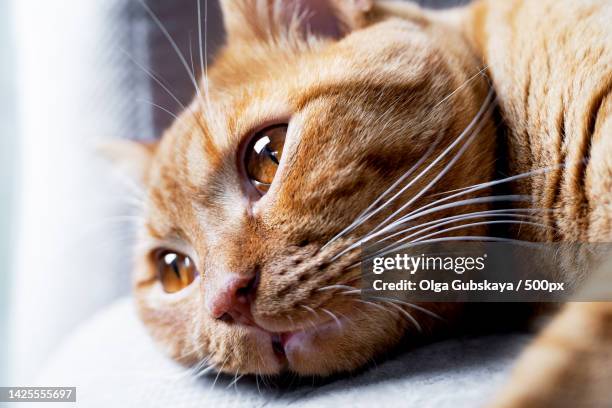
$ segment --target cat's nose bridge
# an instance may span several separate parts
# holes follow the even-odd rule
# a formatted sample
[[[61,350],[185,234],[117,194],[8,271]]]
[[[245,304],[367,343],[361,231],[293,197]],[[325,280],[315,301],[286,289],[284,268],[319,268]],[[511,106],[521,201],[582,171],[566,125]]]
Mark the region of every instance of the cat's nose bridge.
[[[254,271],[245,275],[229,274],[222,279],[215,287],[210,288],[211,290],[207,297],[206,305],[212,317],[216,319],[228,322],[235,322],[250,325],[254,325],[251,313],[250,308],[258,282],[258,274]]]

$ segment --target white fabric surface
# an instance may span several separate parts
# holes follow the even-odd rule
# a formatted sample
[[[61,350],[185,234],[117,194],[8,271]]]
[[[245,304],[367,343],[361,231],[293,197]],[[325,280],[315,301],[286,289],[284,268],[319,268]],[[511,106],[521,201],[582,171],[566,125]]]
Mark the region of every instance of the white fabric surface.
[[[261,391],[253,378],[244,378],[231,386],[232,377],[221,376],[213,387],[215,375],[195,379],[184,369],[162,355],[156,348],[137,319],[130,299],[124,299],[117,302],[79,328],[57,352],[40,374],[39,381],[40,385],[77,386],[77,407],[171,407],[175,408],[208,407],[319,407],[436,407],[477,407],[486,403],[505,378],[511,363],[528,339],[526,335],[504,335],[439,342],[407,352],[391,360],[379,363],[376,368],[314,387],[310,384],[284,388],[267,388],[260,383]]]

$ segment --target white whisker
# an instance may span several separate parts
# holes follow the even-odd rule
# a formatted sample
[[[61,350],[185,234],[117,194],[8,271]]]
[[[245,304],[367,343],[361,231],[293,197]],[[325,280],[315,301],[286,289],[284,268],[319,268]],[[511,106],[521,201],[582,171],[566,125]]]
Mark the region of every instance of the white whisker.
[[[354,289],[354,287],[343,285],[335,284],[337,285],[331,285],[324,287],[318,289],[318,291],[323,291],[335,289],[343,289],[350,290]]]
[[[470,199],[466,199],[438,206],[412,214],[412,213],[404,216],[390,224],[381,230],[367,237],[366,241],[371,240],[371,238],[381,235],[386,232],[392,231],[409,221],[437,212],[448,209],[475,204],[481,204],[499,202],[519,202],[532,201],[532,197],[527,195],[501,195],[497,196],[478,197]]]
[[[204,39],[202,31],[201,4],[201,0],[197,0],[198,31],[199,43],[200,51],[199,55],[200,59],[200,68],[205,91],[206,102],[208,111],[212,113],[212,104],[211,106],[208,78],[208,59],[207,38],[208,6],[208,1],[205,0],[204,9],[204,23],[205,27],[204,34]]]
[[[354,290],[343,291],[345,292],[339,292],[343,295],[358,294],[359,294],[363,291],[360,289],[352,289]]]
[[[483,106],[472,121],[460,136],[452,143],[427,167],[414,179],[409,184],[406,188],[417,181],[421,176],[426,174],[466,137],[468,135],[467,139],[456,154],[434,178],[414,196],[376,226],[370,233],[375,232],[381,228],[411,205],[423,195],[445,175],[450,170],[463,154],[485,124],[486,123],[480,121],[485,114],[489,114],[492,110],[490,103],[494,93],[491,89]]]
[[[330,316],[336,323],[339,329],[342,329],[342,325],[340,319],[333,313],[327,309],[323,308],[321,308],[322,311]]]
[[[171,116],[174,120],[179,120],[179,117],[174,113],[168,109],[160,105],[150,101],[142,99],[138,99],[135,101],[139,102],[143,102],[161,110]]]
[[[415,243],[430,237],[457,230],[461,230],[461,229],[479,226],[485,226],[499,224],[512,224],[529,225],[539,227],[547,228],[547,226],[543,224],[526,221],[506,220],[494,220],[492,221],[486,221],[459,225],[454,227],[450,227],[424,236],[409,242]],[[404,242],[405,238],[401,240],[397,241],[397,243]]]
[[[419,332],[422,332],[422,329],[420,325],[416,319],[408,312],[399,306],[393,303],[394,302],[385,301],[386,304],[388,304],[399,311],[401,314],[407,318],[412,322]]]
[[[398,303],[424,313],[439,320],[440,320],[444,321],[445,319],[433,312],[427,309],[412,303],[405,302],[397,299],[390,298],[378,296],[376,296],[371,298],[389,302],[393,302]]]
[[[392,202],[397,196],[397,194],[393,196],[379,207],[372,211],[382,199],[386,196],[408,177],[419,167],[421,166],[434,150],[438,142],[434,142],[428,149],[424,155],[407,171],[386,190],[369,206],[347,227],[329,240],[321,249],[324,249],[341,237],[355,229]]]
[[[477,191],[501,184],[510,182],[548,172],[556,168],[556,166],[552,166],[523,173],[498,180],[495,180],[460,189],[460,191],[455,194],[443,198],[416,209],[407,215],[413,214],[452,199]]]
[[[237,385],[237,383],[240,379],[244,377],[244,374],[238,375],[238,370],[237,370],[235,375],[233,381],[232,381],[227,385],[226,389],[228,389],[232,387],[233,386]]]
[[[390,312],[389,310],[382,306],[373,302],[367,301],[362,299],[352,298],[350,298],[354,301],[368,305],[382,310],[388,313]]]
[[[169,88],[159,79],[157,75],[142,65],[125,50],[121,49],[122,52],[139,68],[146,74],[164,90],[182,109],[186,110],[187,108]]]
[[[375,242],[379,243],[414,230],[419,229],[419,233],[427,231],[445,225],[470,219],[496,217],[507,217],[520,218],[532,220],[537,220],[541,217],[523,214],[521,212],[527,212],[531,213],[532,209],[518,209],[514,210],[492,210],[475,212],[447,217],[427,222],[407,228],[386,236]],[[428,228],[421,229],[421,228],[426,227]]]
[[[456,202],[446,204],[413,214],[404,216],[376,232],[367,235],[344,249],[332,257],[333,262],[343,255],[355,249],[364,243],[370,241],[374,238],[395,230],[408,222],[426,215],[447,209],[463,206],[475,204],[490,203],[502,201],[520,201],[531,200],[531,196],[513,195],[503,195],[499,196],[480,197],[471,199],[460,200]]]
[[[221,374],[223,369],[224,369],[225,365],[229,359],[230,358],[230,354],[228,354],[224,360],[221,366],[218,370],[218,372],[211,387],[211,391],[215,386]]]
[[[485,65],[485,66],[471,77],[469,78],[461,85],[448,95],[435,105],[433,109],[434,109],[456,94],[459,91],[469,84],[472,80],[483,74],[488,68],[488,65]]]
[[[314,309],[310,307],[305,305],[301,305],[301,307],[308,311],[312,313],[316,316],[318,317],[318,315]]]
[[[416,168],[422,164],[427,154],[422,158],[405,174],[377,199],[373,205],[370,206],[365,210],[370,212],[366,214],[361,213],[354,222],[335,236],[323,246],[324,249],[340,237],[354,229],[378,213],[401,195],[423,177],[432,169],[467,136],[468,140],[447,166],[441,172],[427,187],[423,189],[407,203],[374,228],[370,233],[374,232],[420,197],[434,184],[442,177],[460,156],[466,148],[469,143],[482,125],[479,125],[480,120],[485,114],[491,110],[491,103],[493,99],[494,91],[491,89],[488,94],[480,109],[472,120],[459,136],[423,170],[382,205],[378,207],[373,211],[370,211],[388,191],[393,189],[412,173]],[[478,130],[473,131],[476,127]]]
[[[139,0],[140,3],[145,10],[156,24],[171,46],[175,52],[181,63],[185,69],[194,87],[197,94],[201,101],[204,101],[201,94],[198,84],[193,72],[190,69],[189,65],[180,49],[164,25],[157,16],[147,4],[143,0]]]

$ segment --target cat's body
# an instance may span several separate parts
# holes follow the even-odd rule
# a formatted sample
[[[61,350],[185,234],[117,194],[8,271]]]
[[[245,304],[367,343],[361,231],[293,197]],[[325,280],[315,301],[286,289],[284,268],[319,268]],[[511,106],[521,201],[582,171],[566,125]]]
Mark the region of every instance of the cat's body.
[[[211,367],[233,373],[277,373],[286,369],[302,374],[324,374],[355,369],[416,331],[400,305],[376,307],[343,293],[360,282],[356,251],[342,252],[398,211],[411,211],[435,200],[436,194],[492,180],[497,152],[505,150],[511,175],[564,163],[564,167],[528,178],[514,187],[519,193],[533,196],[535,207],[555,209],[543,218],[550,229],[519,229],[522,240],[605,241],[612,239],[612,65],[612,5],[607,1],[483,1],[449,12],[426,12],[408,3],[316,0],[302,2],[312,12],[300,20],[294,17],[296,2],[222,1],[229,43],[208,71],[207,83],[155,149],[140,150],[148,193],[146,227],[135,280],[136,294],[142,318],[171,355],[186,363],[207,362]],[[545,333],[577,347],[550,351],[541,339],[529,352],[543,355],[539,368],[547,380],[533,381],[518,376],[499,404],[555,401],[554,386],[567,380],[576,353],[591,352],[577,378],[579,384],[602,379],[598,364],[610,360],[612,306],[606,303],[569,306]],[[361,215],[394,181],[401,178],[416,162],[417,168],[403,184],[415,181],[387,207]],[[423,217],[422,222],[489,209],[487,202],[449,209]],[[422,306],[450,320],[461,314],[461,304],[427,304]],[[495,128],[488,84],[481,71],[490,75],[505,127]],[[427,314],[407,308],[428,332],[435,331],[440,323]],[[564,266],[566,281],[588,274],[588,265]],[[579,315],[587,338],[562,328]],[[158,281],[165,270],[184,273],[179,281]],[[605,401],[605,387],[593,386],[592,401]],[[274,152],[257,144],[262,139],[272,147],[279,140]],[[472,235],[487,234],[482,227],[469,229]],[[354,219],[362,222],[339,235]],[[444,236],[466,235],[466,231],[453,231]],[[189,261],[177,265],[176,253]],[[465,198],[488,195],[485,189]],[[406,208],[401,207],[417,195],[419,199]]]
[[[554,209],[547,218],[549,230],[523,228],[521,238],[528,240],[574,242],[612,242],[612,23],[612,3],[608,1],[514,1],[484,1],[472,8],[468,31],[487,64],[500,102],[500,106],[508,131],[502,139],[507,147],[510,173],[514,174],[545,167],[562,165],[558,170],[525,180],[517,188],[518,192],[533,194],[535,207]],[[612,373],[612,302],[568,304],[523,356],[510,383],[499,400],[499,406],[610,406],[612,402]],[[567,258],[560,267],[567,281],[574,282],[596,271],[580,255],[573,261]],[[612,266],[608,263],[600,273],[612,274]]]

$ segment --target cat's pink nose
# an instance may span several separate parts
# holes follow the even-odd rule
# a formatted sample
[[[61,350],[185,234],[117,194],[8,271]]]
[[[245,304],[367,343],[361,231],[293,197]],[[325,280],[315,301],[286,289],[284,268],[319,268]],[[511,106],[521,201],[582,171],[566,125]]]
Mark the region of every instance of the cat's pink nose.
[[[228,322],[235,322],[250,325],[254,325],[250,309],[251,303],[253,299],[257,283],[257,276],[252,277],[234,277],[225,282],[213,296],[209,305],[210,312],[214,318]]]

